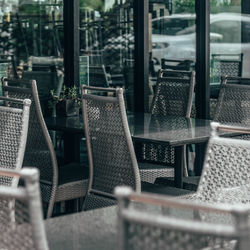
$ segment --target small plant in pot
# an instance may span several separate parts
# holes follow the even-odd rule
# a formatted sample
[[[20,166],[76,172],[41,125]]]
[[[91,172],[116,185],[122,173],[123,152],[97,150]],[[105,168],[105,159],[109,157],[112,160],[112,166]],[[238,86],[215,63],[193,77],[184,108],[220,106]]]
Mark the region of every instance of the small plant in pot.
[[[78,116],[79,114],[79,110],[81,102],[81,99],[79,98],[78,89],[76,86],[70,87],[63,86],[63,88],[59,96],[57,95],[56,94],[54,90],[51,90],[50,92],[52,99],[52,105],[50,106],[56,107],[56,112],[57,116]]]

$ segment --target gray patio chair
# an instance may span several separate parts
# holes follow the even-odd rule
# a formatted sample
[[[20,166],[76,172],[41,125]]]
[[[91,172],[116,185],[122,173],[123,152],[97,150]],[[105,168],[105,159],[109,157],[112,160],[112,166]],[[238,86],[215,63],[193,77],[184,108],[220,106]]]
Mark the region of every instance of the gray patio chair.
[[[219,83],[221,79],[221,77],[229,76],[236,77],[241,77],[242,75],[243,54],[212,54],[211,57],[211,77],[210,81],[211,83],[215,83],[218,85],[212,85],[211,87],[211,91],[210,96],[211,94],[210,103],[210,115],[211,119],[214,119],[215,110],[217,102],[217,100],[219,92]]]
[[[170,116],[177,116],[190,117],[194,88],[194,72],[182,71],[160,70],[159,72],[156,89],[151,108],[151,114],[159,117]],[[136,143],[135,148],[139,166],[142,181],[154,183],[156,178],[161,177],[174,177],[175,155],[175,151],[174,147],[164,145],[160,145],[156,143]],[[185,176],[187,176],[187,168],[185,164]],[[185,153],[186,146],[183,151],[185,156]]]
[[[25,98],[29,98],[32,100],[27,143],[24,160],[24,166],[28,166],[37,167],[40,171],[40,182],[42,198],[44,203],[48,204],[48,208],[46,216],[48,218],[52,215],[54,203],[64,201],[81,198],[85,196],[87,190],[88,178],[88,168],[74,163],[62,166],[58,166],[56,156],[51,139],[46,126],[42,113],[38,96],[38,93],[35,80],[29,81],[9,79],[3,78],[3,92],[5,96],[18,98],[20,99]]]
[[[211,125],[212,129],[211,137],[208,143],[206,154],[201,177],[198,188],[196,193],[184,198],[199,202],[216,203],[241,204],[249,203],[250,187],[249,189],[250,177],[249,167],[250,165],[250,141],[237,138],[237,136],[233,137],[228,137],[230,136],[240,134],[250,134],[250,128],[225,125],[213,122]]]
[[[27,137],[29,117],[31,101],[27,99],[24,100],[8,99],[4,97],[0,97],[0,161],[4,168],[8,169],[12,169],[19,170],[22,166],[24,155]],[[10,178],[0,177],[0,185],[14,186],[18,185],[16,181]],[[18,105],[20,108],[13,108],[8,105]],[[7,99],[9,102],[5,103]]]
[[[243,54],[212,54],[211,57],[211,82],[219,82],[222,75],[223,76],[233,76],[240,77],[242,74],[242,70]]]
[[[87,194],[83,206],[83,210],[87,210],[116,204],[115,196],[113,195],[114,187],[121,185],[128,185],[138,192],[141,192],[141,180],[127,120],[123,95],[123,90],[120,88],[107,88],[89,87],[82,85],[82,93],[83,115],[87,145],[90,170],[90,179]],[[152,185],[147,185],[143,183],[142,189],[152,192],[172,193],[174,195],[184,194],[182,190],[177,190],[170,188],[161,188],[160,190]]]
[[[0,204],[1,208],[0,215],[0,248],[10,250],[14,249],[27,250],[33,249],[40,250],[49,250],[46,237],[45,228],[43,222],[39,185],[39,173],[37,169],[33,168],[24,168],[19,171],[13,170],[6,170],[5,165],[4,168],[0,168],[0,176],[7,178],[24,180],[24,185],[19,187],[0,186]]]
[[[202,203],[198,204],[184,200],[178,200],[173,198],[146,194],[142,194],[134,193],[129,187],[118,187],[115,191],[118,201],[118,249],[123,250],[178,250],[182,249],[203,250],[221,249],[228,250],[230,249],[245,250],[249,249],[250,239],[249,240],[250,225],[249,220],[250,206],[235,206],[211,205]],[[217,220],[215,221],[205,221],[196,216],[197,213],[204,214],[208,217],[219,215],[230,218],[235,223],[228,223]]]
[[[215,111],[214,119],[213,120],[221,123],[234,124],[239,124],[247,126],[250,121],[250,78],[230,77],[222,77],[221,82],[220,91],[217,105]]]

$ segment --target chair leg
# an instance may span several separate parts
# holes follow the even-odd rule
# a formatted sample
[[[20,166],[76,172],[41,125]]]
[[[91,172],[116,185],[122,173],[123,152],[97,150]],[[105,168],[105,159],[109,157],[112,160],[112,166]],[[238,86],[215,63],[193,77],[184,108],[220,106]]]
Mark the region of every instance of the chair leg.
[[[184,177],[188,177],[188,167],[186,154],[187,150],[187,146],[185,145],[183,149],[183,153],[184,155],[183,160],[184,158],[184,164],[183,175]]]

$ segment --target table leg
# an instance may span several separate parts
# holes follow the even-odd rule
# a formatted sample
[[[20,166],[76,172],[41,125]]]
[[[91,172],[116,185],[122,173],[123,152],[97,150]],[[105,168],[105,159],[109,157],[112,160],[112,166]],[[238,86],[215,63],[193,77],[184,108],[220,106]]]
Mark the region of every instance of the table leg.
[[[176,147],[175,148],[175,164],[176,162],[175,171],[175,175],[174,179],[175,183],[175,187],[179,188],[183,188],[183,176],[184,160],[184,156],[183,154],[184,150],[184,146],[178,146]]]
[[[80,141],[81,137],[79,134],[65,133],[64,136],[64,155],[65,161],[66,163],[75,162],[80,162]]]
[[[195,147],[195,154],[196,154],[194,166],[194,171],[196,176],[200,176],[201,175],[204,161],[205,155],[207,144],[208,143],[203,143],[199,144],[196,144]]]

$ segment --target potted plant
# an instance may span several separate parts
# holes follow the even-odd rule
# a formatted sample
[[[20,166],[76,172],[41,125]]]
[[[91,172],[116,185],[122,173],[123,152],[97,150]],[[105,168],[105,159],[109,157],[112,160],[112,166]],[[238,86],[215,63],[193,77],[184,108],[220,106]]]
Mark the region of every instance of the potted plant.
[[[62,90],[59,95],[60,96],[56,95],[56,94],[54,90],[51,90],[50,92],[52,99],[52,105],[50,106],[56,107],[56,112],[57,116],[75,116],[79,115],[79,111],[81,100],[79,97],[78,90],[78,88],[76,86],[70,87],[63,86]]]

